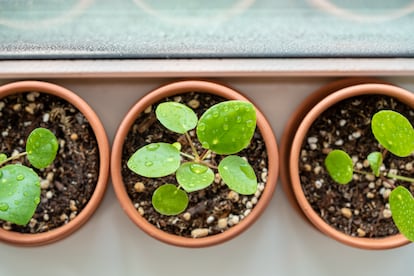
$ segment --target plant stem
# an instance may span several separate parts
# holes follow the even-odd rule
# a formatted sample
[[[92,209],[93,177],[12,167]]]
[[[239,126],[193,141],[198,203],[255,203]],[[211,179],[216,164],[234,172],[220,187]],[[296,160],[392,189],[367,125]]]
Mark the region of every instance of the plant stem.
[[[26,153],[28,152],[24,152],[17,154],[8,158],[1,162],[0,161],[0,166],[4,166],[2,165],[10,161],[18,159],[28,154]]]
[[[200,157],[193,143],[189,134],[187,133],[189,132],[185,132],[185,135],[190,145],[195,157],[195,161],[198,162],[200,159]]]
[[[204,151],[204,152],[201,156],[200,158],[202,162],[202,160],[203,160],[210,154],[211,150],[208,150]]]
[[[180,152],[181,155],[189,159],[194,160],[195,158],[195,157],[183,152]]]
[[[372,172],[362,171],[354,169],[353,171],[356,173],[364,175],[374,175]]]
[[[402,176],[400,175],[389,173],[388,173],[384,175],[386,176],[386,177],[391,179],[395,179],[404,181],[414,183],[414,178]],[[372,175],[374,174],[370,172],[355,170],[354,168],[354,172],[358,173],[359,174],[368,175]]]
[[[207,162],[201,161],[200,162],[200,163],[212,169],[213,169],[217,170],[218,168],[218,167],[211,164]]]
[[[386,176],[389,178],[393,178],[395,179],[409,182],[414,183],[414,178],[402,176],[394,174],[388,173]]]

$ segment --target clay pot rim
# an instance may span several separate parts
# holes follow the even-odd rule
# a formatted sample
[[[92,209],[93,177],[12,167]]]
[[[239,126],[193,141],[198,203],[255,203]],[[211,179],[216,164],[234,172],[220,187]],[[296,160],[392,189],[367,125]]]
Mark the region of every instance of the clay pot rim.
[[[292,188],[298,204],[309,221],[318,229],[325,234],[345,244],[359,248],[366,249],[388,249],[398,247],[410,242],[401,234],[394,235],[389,237],[377,238],[353,237],[337,230],[325,222],[313,209],[307,200],[300,185],[299,176],[299,168],[298,168],[300,149],[302,142],[305,137],[310,126],[321,113],[334,104],[342,100],[352,97],[362,95],[384,95],[396,98],[408,105],[414,108],[414,94],[402,88],[387,84],[371,83],[366,84],[360,84],[347,87],[339,90],[327,96],[314,106],[305,116],[301,122],[293,139],[289,158],[290,176],[290,180],[292,184]]]
[[[61,86],[47,82],[41,81],[17,81],[0,86],[0,99],[13,94],[33,91],[34,92],[44,93],[56,96],[70,103],[74,106],[86,117],[92,128],[98,144],[100,165],[99,174],[94,193],[89,201],[82,211],[72,220],[66,224],[46,232],[33,234],[8,231],[0,229],[0,239],[10,244],[22,246],[39,246],[49,244],[60,240],[68,236],[77,230],[86,223],[93,214],[100,204],[105,193],[109,176],[109,162],[105,162],[110,158],[110,145],[104,128],[99,118],[92,108],[80,97],[73,92]]]
[[[121,164],[123,141],[136,118],[148,106],[168,96],[176,95],[193,91],[203,93],[210,93],[230,99],[237,99],[251,102],[250,100],[234,90],[222,85],[208,81],[190,80],[185,80],[167,84],[153,90],[137,101],[128,112],[121,123],[116,133],[112,147],[111,166],[111,173],[113,186],[117,197],[123,209],[132,221],[145,232],[152,237],[167,244],[184,247],[197,248],[209,246],[222,243],[240,234],[257,220],[257,218],[261,215],[271,199],[277,183],[279,158],[276,140],[271,127],[262,113],[256,107],[257,121],[257,125],[266,144],[266,148],[268,152],[268,178],[263,192],[258,202],[250,214],[239,223],[222,233],[197,239],[178,236],[163,231],[151,224],[137,212],[130,199],[126,191],[121,172]]]

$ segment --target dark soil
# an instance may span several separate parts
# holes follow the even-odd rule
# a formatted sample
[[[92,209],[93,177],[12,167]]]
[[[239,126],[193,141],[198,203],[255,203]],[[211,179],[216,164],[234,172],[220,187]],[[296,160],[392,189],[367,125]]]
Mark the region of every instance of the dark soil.
[[[25,151],[25,141],[29,134],[34,128],[41,127],[47,128],[55,134],[59,142],[59,149],[55,161],[47,168],[40,170],[36,170],[41,178],[41,200],[31,221],[25,226],[19,226],[0,220],[0,227],[7,230],[26,233],[33,233],[44,232],[58,227],[67,223],[81,212],[93,194],[98,179],[99,167],[99,155],[96,138],[86,118],[73,106],[64,100],[54,96],[35,92],[29,92],[0,99],[0,152],[6,153],[8,156]],[[24,158],[18,161],[30,166],[25,157]]]
[[[354,174],[354,179],[347,185],[336,184],[329,176],[324,166],[324,160],[328,152],[333,149],[342,149],[349,153],[352,158],[357,169],[365,171],[371,171],[365,157],[372,151],[383,151],[371,132],[370,122],[373,114],[382,109],[391,109],[399,112],[406,116],[413,125],[414,119],[414,112],[407,106],[392,98],[381,96],[360,96],[343,101],[324,112],[312,126],[302,146],[302,151],[300,161],[300,175],[303,189],[314,210],[329,224],[341,231],[352,236],[369,237],[383,237],[396,234],[399,232],[392,220],[388,202],[388,197],[393,185],[404,185],[413,192],[414,186],[406,182],[396,181],[382,177],[377,178],[358,174]],[[387,152],[382,171],[394,170],[398,174],[406,176],[413,176],[414,170],[414,157],[400,158]]]
[[[189,194],[190,204],[185,212],[176,216],[164,216],[155,211],[151,203],[152,194],[156,188],[165,183],[177,183],[174,175],[155,179],[151,179],[139,176],[130,171],[126,164],[128,159],[136,150],[145,145],[154,142],[167,142],[172,143],[178,141],[183,145],[182,151],[191,154],[191,150],[184,137],[166,130],[156,119],[154,112],[158,103],[168,101],[177,101],[191,106],[199,116],[209,107],[214,104],[226,100],[213,95],[201,93],[190,93],[163,100],[155,104],[139,116],[128,135],[123,150],[122,173],[127,191],[138,212],[146,218],[150,223],[167,232],[186,237],[200,237],[219,233],[238,223],[250,213],[263,191],[267,174],[267,155],[264,142],[260,133],[257,128],[249,147],[238,154],[247,158],[254,169],[258,178],[259,187],[256,195],[244,196],[230,191],[218,176],[213,184],[206,189]],[[212,153],[211,158],[212,163],[217,165],[223,157]],[[193,142],[197,140],[192,130],[190,134],[193,138]],[[199,152],[204,152],[198,144]]]

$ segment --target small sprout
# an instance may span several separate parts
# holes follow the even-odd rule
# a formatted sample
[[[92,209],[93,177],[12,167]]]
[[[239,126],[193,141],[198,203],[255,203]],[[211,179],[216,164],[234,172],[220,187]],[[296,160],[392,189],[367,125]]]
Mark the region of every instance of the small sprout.
[[[380,168],[383,162],[382,154],[379,152],[371,152],[367,157],[370,167],[375,176],[378,177],[380,173]]]
[[[26,145],[26,152],[7,158],[6,154],[0,154],[0,169],[0,219],[20,225],[26,225],[31,219],[40,201],[40,179],[36,172],[32,169],[23,165],[17,164],[11,164],[3,166],[7,162],[27,155],[29,162],[36,168],[44,168],[51,164],[55,158],[58,146],[57,140],[53,133],[46,129],[42,128],[37,128],[30,133]]]
[[[401,114],[397,112],[389,110],[383,110],[374,114],[371,121],[371,129],[374,136],[382,147],[398,157],[406,157],[410,155],[414,152],[414,130],[408,119]],[[368,176],[376,177],[380,177],[380,168],[383,163],[383,157],[386,152],[372,152],[367,157],[368,162],[372,172],[359,171],[354,170],[352,162],[348,154],[341,150],[334,150],[325,158],[325,165],[329,174],[336,183],[345,184],[351,182],[353,172],[364,174]],[[390,193],[388,199],[393,220],[399,231],[409,240],[414,241],[414,222],[412,219],[414,216],[414,200],[410,191],[406,188],[402,186],[396,186]],[[389,172],[384,175],[389,178],[414,183],[414,178],[397,175],[393,173]],[[366,196],[371,199],[374,195],[370,191]]]
[[[333,180],[340,184],[348,184],[352,180],[353,174],[353,163],[351,157],[345,152],[341,150],[332,150],[328,155],[325,160],[325,165],[329,173]]]
[[[155,143],[147,145],[137,150],[130,158],[127,163],[130,170],[144,177],[162,177],[175,173],[179,187],[172,184],[166,184],[158,188],[153,194],[152,203],[156,211],[165,215],[175,215],[184,211],[189,203],[187,193],[201,190],[211,185],[217,177],[213,170],[218,169],[219,175],[231,190],[244,195],[254,194],[257,190],[257,179],[253,169],[248,162],[239,156],[231,155],[224,158],[217,168],[206,159],[211,152],[228,155],[238,153],[249,145],[256,127],[256,112],[252,104],[244,101],[233,100],[220,103],[212,106],[198,119],[196,113],[190,108],[180,103],[174,102],[165,102],[158,105],[155,111],[156,116],[160,123],[169,130],[179,134],[184,134],[191,148],[192,155],[180,151],[182,146],[178,141],[172,144],[164,143]],[[196,127],[196,134],[200,144],[206,151],[200,155],[197,151],[196,146],[188,132]],[[191,160],[181,163],[181,156]]]

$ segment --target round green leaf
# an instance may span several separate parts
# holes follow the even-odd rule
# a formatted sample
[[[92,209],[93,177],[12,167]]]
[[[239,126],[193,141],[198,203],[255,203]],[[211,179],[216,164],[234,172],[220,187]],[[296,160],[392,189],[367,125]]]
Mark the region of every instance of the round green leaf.
[[[127,163],[128,168],[139,175],[152,178],[161,177],[174,173],[180,165],[180,153],[174,145],[166,143],[153,143],[145,146],[136,151],[130,158]]]
[[[197,116],[193,110],[187,106],[180,103],[174,102],[165,102],[158,105],[156,109],[156,116],[162,125],[168,129],[174,132],[182,134],[196,127],[198,119]]]
[[[26,143],[26,150],[28,159],[34,167],[39,169],[44,168],[48,166],[52,163],[56,156],[58,149],[58,143],[57,139],[53,133],[49,130],[44,128],[38,128],[33,130],[29,136]]]
[[[0,153],[0,163],[1,163],[7,160],[7,158],[8,158],[6,154],[2,153]]]
[[[209,149],[219,154],[235,154],[248,146],[256,128],[256,112],[254,106],[250,103],[237,100],[219,103],[209,108],[201,117],[196,129],[198,138],[204,148]]]
[[[408,119],[402,115],[397,112],[389,110],[383,110],[376,113],[373,117],[371,122],[371,126],[373,134],[377,140],[382,146],[395,155],[401,157],[405,157],[411,154],[414,150],[414,131],[412,126]]]
[[[381,166],[383,161],[382,154],[379,152],[371,152],[367,157],[367,159],[369,162],[371,169],[375,175],[376,176],[378,177],[380,172],[380,166]]]
[[[345,152],[341,150],[332,150],[328,155],[325,160],[325,165],[329,174],[335,182],[341,184],[345,184],[349,183],[352,179],[353,175],[353,163],[351,157]]]
[[[254,194],[257,189],[257,179],[254,171],[247,161],[242,158],[238,156],[228,156],[220,162],[218,168],[219,174],[230,189],[240,194],[247,195]]]
[[[393,220],[395,224],[399,230],[405,237],[411,241],[414,241],[414,200],[412,195],[409,190],[402,186],[398,186],[390,193],[389,200],[390,208],[392,215]]]
[[[8,165],[0,168],[0,219],[1,219],[20,225],[26,225],[32,217],[40,200],[40,181],[38,176],[32,169],[22,165]]]
[[[186,192],[185,192],[172,184],[165,184],[156,189],[153,194],[152,199],[152,203],[155,210],[161,214],[166,215],[175,215],[179,214],[184,211],[187,207],[189,201]]]
[[[214,180],[214,172],[210,168],[205,165],[193,162],[186,162],[180,166],[176,173],[176,177],[178,182],[183,189],[187,192],[191,192],[203,189],[209,186]]]

